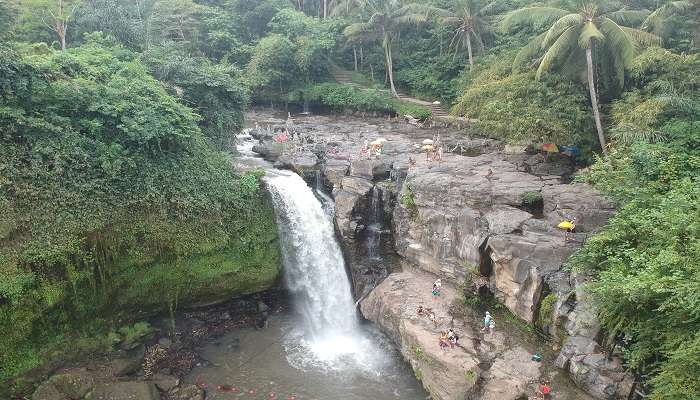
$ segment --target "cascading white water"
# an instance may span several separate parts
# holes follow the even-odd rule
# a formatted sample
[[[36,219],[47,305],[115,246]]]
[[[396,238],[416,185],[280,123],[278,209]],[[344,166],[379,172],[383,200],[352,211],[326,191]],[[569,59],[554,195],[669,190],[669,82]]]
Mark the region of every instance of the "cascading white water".
[[[267,176],[266,181],[270,190],[277,214],[287,286],[297,299],[297,305],[303,313],[312,334],[317,338],[321,338],[339,334],[350,334],[359,328],[349,281],[346,273],[344,259],[332,225],[321,204],[305,181],[298,174],[281,172]]]

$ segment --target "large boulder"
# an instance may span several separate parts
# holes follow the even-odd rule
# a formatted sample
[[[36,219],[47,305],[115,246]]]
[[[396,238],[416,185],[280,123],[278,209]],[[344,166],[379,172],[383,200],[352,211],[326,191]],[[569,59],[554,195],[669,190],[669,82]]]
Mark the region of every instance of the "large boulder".
[[[50,379],[39,386],[32,396],[32,400],[81,400],[92,390],[95,384],[93,376],[84,369],[67,371],[53,375]]]
[[[461,294],[451,286],[445,285],[440,296],[435,298],[430,294],[434,276],[420,272],[407,270],[400,273],[391,274],[370,293],[361,303],[361,311],[366,318],[374,322],[391,337],[433,398],[437,400],[462,400],[466,398],[482,399],[515,400],[534,392],[531,384],[541,376],[540,365],[531,360],[531,352],[510,342],[506,333],[497,331],[493,334],[483,335],[477,325],[477,318],[466,321],[454,316],[449,309],[461,298]],[[440,349],[438,339],[440,332],[452,326],[461,337],[458,347],[446,350]],[[438,320],[437,327],[424,316],[417,315],[416,310],[420,304],[431,307]]]
[[[630,373],[626,372],[621,360],[617,357],[608,358],[600,349],[597,343],[591,339],[581,336],[574,336],[567,339],[555,363],[560,368],[567,370],[576,384],[598,399],[628,399],[633,388],[634,380]]]
[[[353,160],[350,165],[350,175],[367,178],[371,180],[377,178],[383,178],[388,176],[389,169],[387,165],[384,161],[376,159],[367,160],[367,159]]]

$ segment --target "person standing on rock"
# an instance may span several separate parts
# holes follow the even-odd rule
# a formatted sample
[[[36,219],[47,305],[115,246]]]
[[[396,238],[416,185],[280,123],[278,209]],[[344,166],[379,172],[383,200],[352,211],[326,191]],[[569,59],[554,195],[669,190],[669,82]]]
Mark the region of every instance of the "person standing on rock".
[[[439,345],[441,349],[446,350],[448,346],[448,337],[447,333],[443,331],[440,336],[439,339]]]
[[[448,340],[451,348],[454,348],[458,343],[458,337],[452,328],[449,328],[448,332],[447,333]]]
[[[428,319],[432,322],[437,329],[438,323],[437,318],[432,310],[429,310]]]
[[[437,279],[434,283],[432,292],[433,296],[439,296],[440,294],[442,284],[441,283],[441,279]]]
[[[538,392],[538,399],[540,399],[544,400],[549,398],[550,397],[551,389],[547,381],[541,381]]]
[[[486,311],[484,319],[484,325],[481,331],[483,332],[490,333],[493,320],[493,319],[488,311]]]

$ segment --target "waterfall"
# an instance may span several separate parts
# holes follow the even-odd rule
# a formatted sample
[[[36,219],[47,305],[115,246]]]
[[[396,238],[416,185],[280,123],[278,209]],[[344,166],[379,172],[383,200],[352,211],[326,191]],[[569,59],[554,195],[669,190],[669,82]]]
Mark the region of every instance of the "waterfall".
[[[367,227],[367,255],[370,260],[376,260],[380,259],[379,250],[381,238],[381,233],[383,228],[382,223],[381,194],[379,189],[375,186],[372,189],[372,196],[370,202],[370,207],[369,224]]]
[[[323,339],[336,335],[353,335],[359,328],[351,288],[346,272],[343,256],[331,222],[313,191],[299,175],[280,171],[279,173],[269,173],[265,180],[270,190],[277,215],[285,274],[286,283],[295,298],[297,308],[303,313],[306,324],[315,339]]]
[[[332,222],[334,218],[335,214],[335,204],[332,198],[326,194],[323,190],[321,182],[321,172],[316,170],[315,175],[314,186],[314,190],[316,194],[321,202],[323,210],[331,221]]]

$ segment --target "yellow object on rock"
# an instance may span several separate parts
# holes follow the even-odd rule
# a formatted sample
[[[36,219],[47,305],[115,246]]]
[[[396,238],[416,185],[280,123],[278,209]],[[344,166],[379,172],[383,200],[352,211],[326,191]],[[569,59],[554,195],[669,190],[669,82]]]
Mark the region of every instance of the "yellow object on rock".
[[[558,228],[563,229],[570,229],[574,227],[574,224],[570,221],[563,221],[558,224]]]

